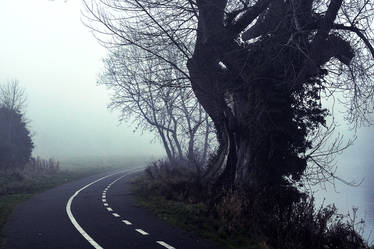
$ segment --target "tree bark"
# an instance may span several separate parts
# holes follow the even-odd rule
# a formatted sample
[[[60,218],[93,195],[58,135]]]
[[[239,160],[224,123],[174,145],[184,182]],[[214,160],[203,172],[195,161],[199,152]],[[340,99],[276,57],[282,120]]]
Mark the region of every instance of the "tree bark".
[[[291,6],[287,1],[275,0],[259,0],[250,8],[230,19],[224,17],[225,1],[211,0],[197,1],[199,9],[198,27],[194,53],[187,65],[191,78],[192,88],[200,103],[212,119],[217,131],[220,147],[215,161],[209,168],[205,176],[208,181],[213,181],[215,188],[239,188],[245,185],[256,188],[289,188],[292,183],[285,178],[299,180],[306,167],[306,160],[302,156],[308,146],[307,133],[324,122],[324,111],[317,103],[321,80],[327,72],[321,67],[333,57],[346,64],[353,58],[349,43],[329,33],[342,2],[341,0],[332,0],[325,15],[322,19],[321,25],[314,34],[314,39],[310,38],[313,32],[307,26],[315,21],[308,18],[313,6],[304,3],[298,6]],[[239,33],[261,14],[265,15],[257,20],[268,28],[255,31],[256,25],[246,31],[249,38],[260,37],[258,41],[246,44],[238,41]]]

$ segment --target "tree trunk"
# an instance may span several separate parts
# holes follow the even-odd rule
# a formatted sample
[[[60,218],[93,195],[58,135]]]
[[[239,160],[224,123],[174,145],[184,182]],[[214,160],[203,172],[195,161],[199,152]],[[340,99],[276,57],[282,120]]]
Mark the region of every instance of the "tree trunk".
[[[213,91],[203,91],[203,86],[222,82],[217,73],[208,75],[204,72],[215,71],[207,68],[209,60],[205,61],[204,65],[191,60],[188,65],[192,79],[192,86],[199,101],[213,120],[217,131],[220,147],[214,164],[210,166],[205,175],[206,182],[212,182],[215,189],[230,188],[252,187],[257,188],[284,186],[289,185],[283,177],[291,175],[307,165],[298,156],[299,149],[297,144],[304,146],[304,137],[302,132],[292,120],[293,116],[290,91],[280,82],[265,80],[249,86],[245,90],[219,93],[212,93],[222,97],[222,102],[208,95]],[[216,91],[222,88],[216,87]],[[200,58],[200,62],[205,60]]]
[[[162,143],[168,158],[170,162],[174,161],[174,157],[169,147],[167,140],[163,131],[162,128],[158,127],[157,126],[157,130],[161,138]]]
[[[216,11],[227,4],[225,0],[205,0],[199,2],[199,19],[194,54],[187,64],[191,79],[191,85],[197,99],[211,118],[217,131],[217,136],[220,147],[215,161],[209,168],[205,175],[206,182],[212,182],[216,189],[229,188],[251,187],[258,188],[291,186],[285,177],[293,177],[297,179],[306,167],[305,161],[298,155],[304,152],[307,145],[305,138],[307,133],[302,119],[304,114],[300,114],[300,121],[295,106],[302,102],[296,94],[305,90],[301,87],[288,82],[300,68],[299,58],[304,58],[298,51],[283,49],[282,53],[274,44],[286,44],[289,36],[280,34],[276,42],[270,39],[254,45],[241,45],[236,41],[237,34],[231,29],[224,28],[223,12]],[[284,68],[280,63],[272,61],[282,55],[278,62],[293,59],[293,69]],[[257,1],[266,4],[270,1]],[[252,15],[251,10],[245,14]]]

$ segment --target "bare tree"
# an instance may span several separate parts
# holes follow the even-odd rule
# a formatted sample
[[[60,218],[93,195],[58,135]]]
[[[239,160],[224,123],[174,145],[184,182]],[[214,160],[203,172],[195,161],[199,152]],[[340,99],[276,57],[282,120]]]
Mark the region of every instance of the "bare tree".
[[[210,146],[213,128],[209,121],[209,118],[192,94],[191,89],[187,88],[175,88],[165,87],[165,84],[183,84],[178,81],[178,72],[172,68],[166,68],[160,67],[158,60],[147,61],[140,58],[144,55],[144,51],[135,48],[121,49],[113,49],[108,57],[105,61],[106,69],[99,82],[100,84],[105,85],[113,92],[110,107],[121,111],[121,120],[126,121],[132,118],[139,129],[154,131],[163,144],[167,156],[170,161],[181,159],[198,160],[204,163],[206,160]],[[171,60],[175,59],[175,55],[170,52],[169,59]],[[204,132],[208,132],[206,136]]]
[[[0,85],[0,106],[7,108],[10,110],[21,112],[24,108],[26,104],[27,100],[26,95],[24,90],[19,84],[18,80],[14,79],[15,80],[10,80],[8,83]]]
[[[374,49],[372,45],[373,35],[374,2],[367,0],[255,0],[125,0],[121,1],[107,0],[85,1],[88,12],[87,23],[98,34],[109,34],[112,40],[99,37],[107,46],[132,46],[141,49],[148,55],[141,58],[148,61],[160,60],[163,68],[173,68],[189,81],[197,99],[214,122],[220,145],[216,161],[206,174],[207,179],[224,186],[240,186],[244,184],[254,187],[272,186],[278,188],[288,188],[292,181],[299,181],[307,166],[308,156],[306,152],[312,148],[311,134],[324,125],[328,111],[321,106],[320,98],[324,91],[335,93],[341,90],[344,94],[344,102],[347,106],[347,115],[351,122],[358,125],[369,122],[369,115],[373,106],[373,91]],[[186,62],[187,68],[168,57],[166,52],[171,47],[179,50],[182,60]]]

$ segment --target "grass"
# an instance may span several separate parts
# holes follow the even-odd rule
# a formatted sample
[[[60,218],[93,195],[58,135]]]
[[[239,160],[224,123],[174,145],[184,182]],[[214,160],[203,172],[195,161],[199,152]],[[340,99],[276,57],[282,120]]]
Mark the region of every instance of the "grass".
[[[0,248],[3,249],[5,244],[5,236],[2,230],[9,216],[15,207],[20,203],[28,199],[33,195],[31,194],[14,194],[10,195],[0,196],[0,230],[1,228],[0,237]]]
[[[187,231],[197,234],[202,237],[214,241],[228,249],[266,249],[268,248],[265,243],[251,240],[246,236],[243,230],[243,234],[229,235],[221,228],[223,227],[220,221],[208,215],[208,206],[204,203],[186,203],[181,201],[169,200],[163,196],[153,192],[149,193],[146,187],[144,187],[144,179],[140,175],[134,182],[132,186],[132,191],[136,199],[138,205],[149,210],[168,223],[181,228]]]
[[[49,189],[68,182],[91,175],[115,169],[115,167],[87,167],[74,169],[70,168],[69,170],[60,170],[52,174],[48,174],[40,171],[36,172],[24,170],[22,171],[0,172],[0,249],[4,249],[5,241],[5,237],[3,229],[10,215],[17,205],[30,198],[35,194],[45,191]]]

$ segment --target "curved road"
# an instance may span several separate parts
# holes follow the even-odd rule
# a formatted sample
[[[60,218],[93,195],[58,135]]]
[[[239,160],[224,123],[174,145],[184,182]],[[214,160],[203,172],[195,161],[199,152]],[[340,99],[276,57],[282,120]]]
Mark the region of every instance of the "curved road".
[[[134,171],[127,171],[107,173],[93,176],[62,185],[38,195],[18,206],[11,216],[5,228],[6,242],[6,249],[121,249],[218,249],[219,247],[213,243],[199,238],[193,235],[167,224],[147,211],[136,206],[133,197],[129,191],[129,181],[134,177]]]

